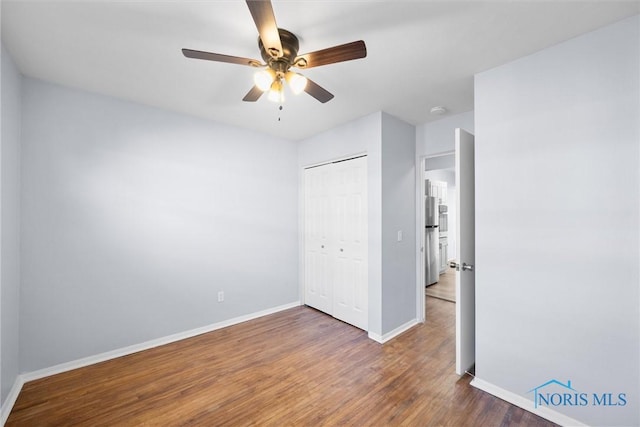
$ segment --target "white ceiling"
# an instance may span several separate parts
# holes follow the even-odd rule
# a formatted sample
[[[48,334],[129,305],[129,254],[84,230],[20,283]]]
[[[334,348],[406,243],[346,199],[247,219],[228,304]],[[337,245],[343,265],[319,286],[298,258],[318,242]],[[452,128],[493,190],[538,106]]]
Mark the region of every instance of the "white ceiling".
[[[179,49],[186,48],[260,59],[257,44],[257,31],[244,1],[137,0],[13,1],[1,0],[2,40],[23,74],[61,84],[197,116],[294,140],[302,139],[351,120],[381,110],[416,125],[440,118],[429,114],[431,106],[443,105],[453,114],[473,110],[473,75],[586,32],[640,12],[640,1],[397,1],[273,0],[273,6],[278,25],[296,34],[300,40],[300,54],[360,39],[367,43],[368,58],[305,70],[304,74],[334,94],[334,99],[323,105],[306,94],[288,96],[282,112],[264,97],[254,104],[240,101],[252,86],[253,68],[238,65],[186,59]]]

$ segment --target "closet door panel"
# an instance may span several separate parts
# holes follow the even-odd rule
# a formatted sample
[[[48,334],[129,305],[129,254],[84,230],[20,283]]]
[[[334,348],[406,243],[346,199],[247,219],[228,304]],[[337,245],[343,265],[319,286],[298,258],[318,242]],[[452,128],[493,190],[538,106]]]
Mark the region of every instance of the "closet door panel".
[[[363,157],[334,164],[336,177],[334,190],[336,243],[338,247],[335,253],[337,257],[334,284],[334,317],[366,330],[368,325],[367,227],[367,210],[366,206],[367,184],[367,157]]]
[[[304,188],[305,194],[305,290],[305,303],[310,306],[333,315],[332,274],[330,247],[331,233],[331,171],[322,167],[318,167],[305,170]]]

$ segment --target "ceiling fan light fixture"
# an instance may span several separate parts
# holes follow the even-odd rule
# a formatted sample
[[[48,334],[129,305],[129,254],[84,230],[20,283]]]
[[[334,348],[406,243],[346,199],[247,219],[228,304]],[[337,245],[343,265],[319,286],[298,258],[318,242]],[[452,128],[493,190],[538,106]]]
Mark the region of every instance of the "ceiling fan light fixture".
[[[268,68],[264,68],[254,74],[254,82],[257,87],[264,92],[270,89],[275,79],[275,73],[272,69]]]
[[[268,98],[270,101],[275,102],[284,103],[284,93],[282,81],[281,79],[277,78],[272,83],[269,91]]]
[[[293,93],[297,95],[303,92],[306,87],[307,83],[307,78],[299,74],[294,72],[288,71],[285,77]]]
[[[254,85],[242,99],[246,102],[255,102],[264,94],[268,92],[268,96],[272,101],[284,102],[283,85],[287,84],[293,93],[297,94],[303,91],[321,103],[325,103],[333,99],[334,95],[313,81],[288,70],[292,67],[305,69],[364,58],[368,55],[364,41],[360,40],[310,52],[298,55],[300,45],[298,37],[293,33],[277,26],[271,0],[245,0],[259,35],[258,40],[258,46],[262,60],[190,49],[182,49],[182,54],[188,58],[249,66],[258,68],[258,72],[254,74]]]

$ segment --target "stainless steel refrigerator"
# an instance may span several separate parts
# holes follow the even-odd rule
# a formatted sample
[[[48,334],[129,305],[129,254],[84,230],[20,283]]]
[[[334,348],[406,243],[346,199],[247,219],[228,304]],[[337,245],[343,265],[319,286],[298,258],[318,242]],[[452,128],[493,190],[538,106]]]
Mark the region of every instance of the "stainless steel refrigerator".
[[[425,260],[426,272],[425,276],[426,286],[436,283],[439,277],[440,262],[439,257],[439,220],[438,197],[425,196]]]

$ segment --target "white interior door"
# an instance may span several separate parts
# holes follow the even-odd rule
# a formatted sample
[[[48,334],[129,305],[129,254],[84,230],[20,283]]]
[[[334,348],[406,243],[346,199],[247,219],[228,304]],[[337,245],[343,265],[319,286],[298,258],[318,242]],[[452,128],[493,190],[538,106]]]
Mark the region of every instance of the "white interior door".
[[[305,303],[310,306],[329,314],[333,314],[333,299],[330,272],[331,274],[329,249],[330,231],[330,196],[332,184],[331,179],[331,170],[324,167],[315,167],[304,170],[305,218],[304,224],[305,240],[305,262],[304,266],[305,270],[304,276],[305,284]]]
[[[306,169],[304,178],[305,200],[305,263],[304,267],[305,287],[305,304],[332,315],[337,318],[367,331],[368,325],[368,245],[367,180],[367,157],[361,157]]]
[[[456,199],[457,217],[457,228],[456,243],[458,250],[456,282],[456,374],[462,375],[474,365],[475,361],[475,221],[474,136],[461,129],[455,129],[455,158],[456,181],[458,188]]]
[[[334,194],[333,194],[335,221],[334,227],[335,235],[334,304],[333,316],[337,318],[367,331],[368,323],[368,304],[367,237],[368,233],[367,226],[368,221],[367,208],[367,157],[362,157],[332,164],[334,171]]]

